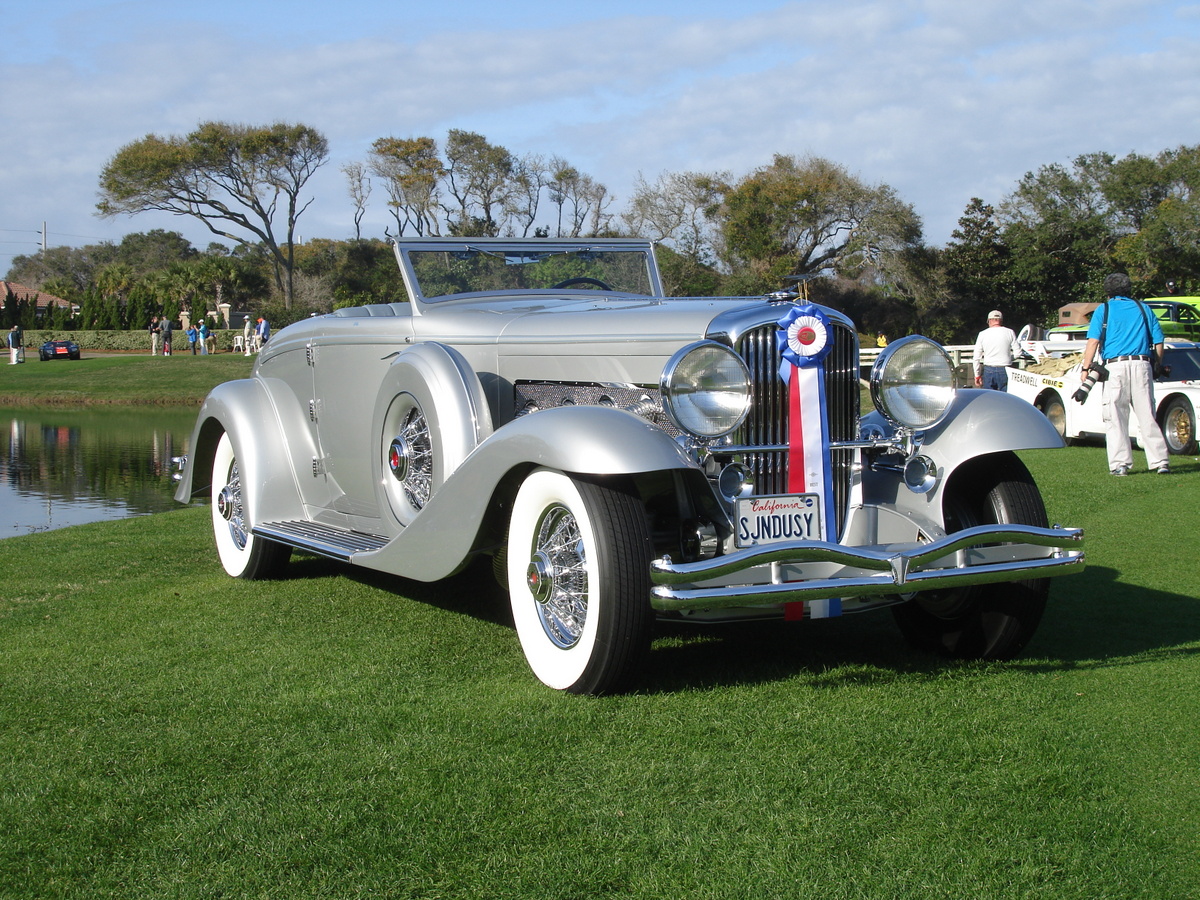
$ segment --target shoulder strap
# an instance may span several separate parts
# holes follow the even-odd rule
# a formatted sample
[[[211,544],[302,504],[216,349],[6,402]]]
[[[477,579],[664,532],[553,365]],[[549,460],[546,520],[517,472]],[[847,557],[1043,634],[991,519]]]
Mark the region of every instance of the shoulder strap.
[[[1153,353],[1154,343],[1152,333],[1147,315],[1147,310],[1141,300],[1135,300],[1143,319],[1143,323],[1146,330],[1147,348],[1147,354]]]

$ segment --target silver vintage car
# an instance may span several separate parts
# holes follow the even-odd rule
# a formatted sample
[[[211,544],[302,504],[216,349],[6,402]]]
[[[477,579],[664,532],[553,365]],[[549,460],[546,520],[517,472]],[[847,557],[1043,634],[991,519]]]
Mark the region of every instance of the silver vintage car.
[[[1055,429],[1030,404],[996,391],[956,390],[953,366],[944,348],[918,335],[891,343],[869,373],[874,411],[860,413],[860,346],[847,317],[786,292],[760,297],[664,297],[651,242],[630,239],[530,240],[436,238],[395,242],[408,301],[343,309],[284,328],[261,351],[251,377],[217,386],[200,411],[176,499],[209,498],[218,553],[229,575],[251,579],[277,575],[294,549],[422,581],[445,579],[484,553],[509,591],[516,632],[533,673],[552,688],[581,693],[607,693],[634,684],[658,619],[716,623],[752,618],[801,619],[891,607],[903,635],[916,647],[964,658],[1009,658],[1034,634],[1046,602],[1049,577],[1079,571],[1085,564],[1080,530],[1049,526],[1038,489],[1014,451],[1062,446]]]

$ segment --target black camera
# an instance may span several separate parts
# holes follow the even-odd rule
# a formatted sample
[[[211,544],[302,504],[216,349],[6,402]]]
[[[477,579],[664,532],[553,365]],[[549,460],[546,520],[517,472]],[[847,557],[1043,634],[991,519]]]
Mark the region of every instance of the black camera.
[[[1085,402],[1091,390],[1097,382],[1106,380],[1108,373],[1106,368],[1098,363],[1093,363],[1083,380],[1079,389],[1072,395],[1072,399],[1081,404]]]

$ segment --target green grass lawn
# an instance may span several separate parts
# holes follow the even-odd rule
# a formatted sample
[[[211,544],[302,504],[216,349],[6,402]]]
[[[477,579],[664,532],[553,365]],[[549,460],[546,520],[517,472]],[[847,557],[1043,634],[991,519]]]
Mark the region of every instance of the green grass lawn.
[[[82,360],[40,362],[34,350],[22,366],[0,365],[0,406],[10,407],[24,405],[179,404],[198,405],[212,388],[221,382],[249,376],[255,358],[228,352],[198,357],[178,352],[170,358],[126,354],[101,356],[85,354]]]
[[[1087,528],[1089,569],[1056,582],[1046,619],[1024,658],[1005,664],[949,664],[907,650],[886,612],[833,620],[663,633],[639,691],[602,699],[560,695],[538,684],[526,669],[501,593],[481,570],[428,586],[299,556],[283,581],[242,584],[223,575],[212,549],[206,508],[3,540],[0,558],[0,897],[642,898],[1200,898],[1200,582],[1194,551],[1200,527],[1200,462],[1176,458],[1176,476],[1107,477],[1102,447],[1025,453],[1047,497],[1052,520]]]

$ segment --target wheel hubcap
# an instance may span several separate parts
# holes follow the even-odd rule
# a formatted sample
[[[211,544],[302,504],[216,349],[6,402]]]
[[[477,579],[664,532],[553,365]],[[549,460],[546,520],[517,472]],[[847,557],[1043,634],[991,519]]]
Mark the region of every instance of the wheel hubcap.
[[[1191,423],[1189,417],[1180,412],[1173,412],[1171,419],[1166,430],[1169,436],[1174,438],[1175,449],[1181,448],[1190,443],[1192,437],[1191,430]]]
[[[219,493],[218,498],[218,512],[227,522],[232,520],[235,511],[236,497],[230,485],[226,485]]]
[[[530,563],[527,570],[527,583],[531,593],[538,604],[545,604],[550,600],[554,589],[554,579],[550,561],[544,552],[538,551]]]
[[[388,460],[390,471],[397,480],[404,481],[409,470],[411,459],[411,452],[403,437],[396,437],[392,441],[389,449]]]

